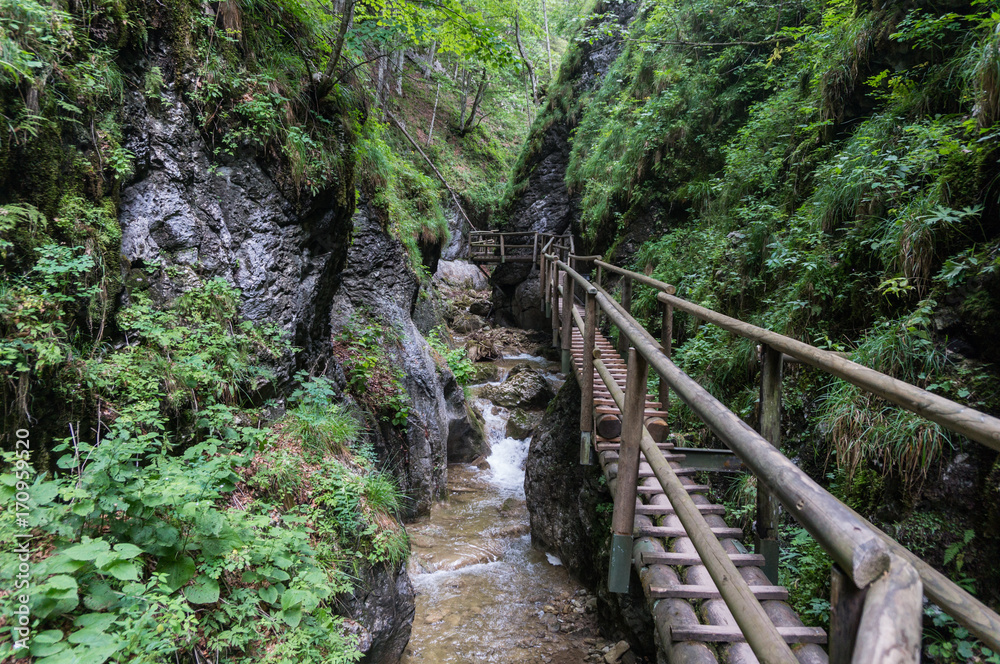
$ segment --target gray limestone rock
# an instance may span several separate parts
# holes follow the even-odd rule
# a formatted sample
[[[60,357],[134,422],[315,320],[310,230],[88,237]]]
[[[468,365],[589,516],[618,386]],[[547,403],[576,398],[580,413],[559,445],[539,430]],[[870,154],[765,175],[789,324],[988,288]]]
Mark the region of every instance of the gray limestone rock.
[[[463,260],[450,261],[446,260],[440,260],[434,275],[435,279],[442,281],[451,286],[459,288],[465,288],[479,291],[488,289],[487,277],[479,267]]]
[[[297,359],[301,366],[327,354],[329,308],[323,305],[331,296],[346,255],[354,199],[339,202],[332,189],[315,197],[290,198],[267,170],[251,156],[239,156],[226,166],[215,162],[189,107],[171,91],[167,91],[158,113],[150,113],[139,91],[128,94],[125,106],[125,146],[136,155],[136,176],[121,192],[122,253],[132,272],[145,274],[153,297],[159,302],[167,302],[202,281],[219,276],[242,290],[242,313],[251,320],[275,323],[288,333],[293,343],[305,350]]]
[[[383,426],[380,445],[387,454],[397,454],[402,447],[402,463],[398,473],[402,487],[409,497],[407,517],[428,513],[432,503],[444,496],[448,460],[470,460],[483,452],[483,441],[480,431],[469,420],[462,390],[450,372],[437,366],[429,345],[411,317],[418,299],[419,283],[408,266],[405,251],[400,242],[390,237],[362,204],[355,215],[353,239],[339,289],[332,301],[330,318],[335,332],[349,326],[352,316],[375,316],[392,323],[399,342],[396,354],[404,375],[403,384],[412,404],[404,441],[391,442],[392,432]]]
[[[503,382],[499,386],[491,385],[483,389],[481,396],[492,401],[498,405],[509,408],[542,408],[548,405],[554,395],[550,386],[542,374],[527,363],[523,363],[514,367]]]
[[[507,423],[505,434],[508,438],[512,438],[522,440],[533,434],[535,430],[540,423],[542,418],[542,413],[535,411],[526,411],[520,408],[515,408],[510,414]]]

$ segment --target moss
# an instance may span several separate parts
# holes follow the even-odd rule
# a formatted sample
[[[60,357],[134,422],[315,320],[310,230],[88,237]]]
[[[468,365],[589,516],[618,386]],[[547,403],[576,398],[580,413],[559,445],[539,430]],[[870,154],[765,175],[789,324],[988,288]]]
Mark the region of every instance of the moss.
[[[42,123],[37,136],[14,153],[14,158],[20,166],[14,176],[13,184],[19,198],[29,202],[50,217],[56,214],[62,194],[65,153],[59,124],[53,120],[47,120]]]

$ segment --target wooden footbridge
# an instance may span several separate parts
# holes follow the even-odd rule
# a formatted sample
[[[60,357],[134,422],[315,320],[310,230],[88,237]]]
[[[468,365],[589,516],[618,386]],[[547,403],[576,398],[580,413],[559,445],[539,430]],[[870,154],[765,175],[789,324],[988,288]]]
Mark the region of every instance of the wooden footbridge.
[[[562,350],[563,373],[574,373],[582,390],[580,463],[600,462],[614,497],[609,585],[613,592],[627,592],[632,571],[640,579],[657,629],[658,648],[668,661],[694,664],[760,662],[902,663],[920,661],[924,596],[995,651],[1000,653],[1000,616],[832,496],[778,451],[781,431],[781,374],[783,362],[800,362],[832,374],[975,441],[1000,451],[1000,420],[799,341],[714,312],[678,297],[674,286],[604,262],[597,256],[575,256],[571,237],[546,234],[474,232],[470,237],[470,257],[477,263],[531,262],[538,265],[542,305],[552,322],[553,343]],[[760,431],[755,431],[670,361],[674,310],[682,311],[758,343],[761,352]],[[788,591],[777,584],[779,505],[810,533],[833,559],[830,632],[805,626],[786,602]],[[755,475],[758,487],[753,554],[742,548],[743,530],[726,526],[724,507],[708,500],[709,487],[696,483],[693,473],[736,470],[741,466]],[[681,448],[666,427],[670,391],[680,398],[728,448],[722,451]],[[633,287],[653,288],[661,311],[658,340],[630,315]],[[619,280],[620,302],[601,285],[604,278]],[[646,393],[649,368],[659,377],[657,395]],[[617,347],[599,332],[600,328],[618,330]]]

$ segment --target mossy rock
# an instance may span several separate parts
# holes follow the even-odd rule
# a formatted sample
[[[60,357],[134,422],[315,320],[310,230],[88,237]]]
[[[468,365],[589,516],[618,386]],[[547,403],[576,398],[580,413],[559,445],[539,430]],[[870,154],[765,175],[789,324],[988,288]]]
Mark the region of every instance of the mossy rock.
[[[541,411],[532,411],[530,412],[520,408],[517,408],[512,411],[508,420],[505,433],[506,437],[515,439],[522,440],[532,435],[540,423],[543,415]]]
[[[552,389],[541,373],[526,363],[522,363],[515,366],[501,385],[497,386],[488,386],[482,391],[481,396],[488,399],[501,406],[509,408],[545,408],[554,397]]]

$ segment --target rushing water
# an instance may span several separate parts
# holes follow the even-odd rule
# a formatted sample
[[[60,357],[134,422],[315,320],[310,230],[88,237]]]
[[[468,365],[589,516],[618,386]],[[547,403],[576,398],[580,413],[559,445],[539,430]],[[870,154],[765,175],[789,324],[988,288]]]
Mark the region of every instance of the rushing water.
[[[587,661],[597,641],[593,619],[586,611],[587,595],[554,556],[531,547],[524,489],[524,468],[530,440],[517,440],[504,436],[508,411],[476,397],[472,403],[483,415],[492,450],[486,467],[456,464],[449,467],[449,499],[433,507],[430,517],[409,527],[413,549],[409,570],[417,593],[417,606],[411,639],[402,660],[403,664],[428,663],[510,663],[549,662],[565,664]],[[541,358],[518,356],[500,361],[502,373],[524,360],[547,372],[547,379],[556,383],[551,364]],[[484,386],[472,388],[474,396]]]

